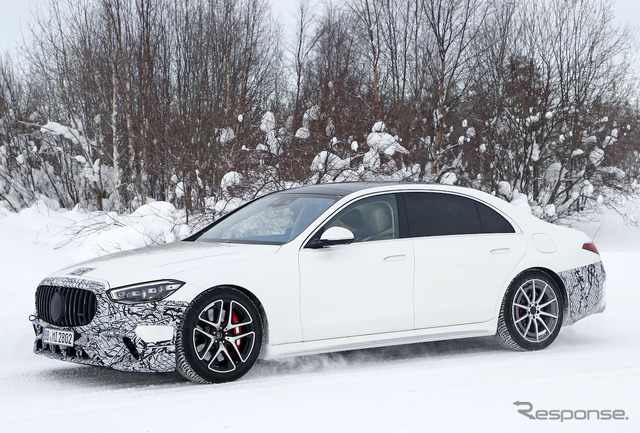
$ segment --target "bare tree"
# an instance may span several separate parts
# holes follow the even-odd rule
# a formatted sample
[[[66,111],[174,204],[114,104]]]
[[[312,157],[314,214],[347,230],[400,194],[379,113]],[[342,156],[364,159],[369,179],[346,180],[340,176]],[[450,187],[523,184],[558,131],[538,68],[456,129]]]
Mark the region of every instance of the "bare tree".
[[[373,114],[376,119],[381,119],[382,115],[382,110],[380,92],[380,62],[382,38],[381,35],[382,29],[381,16],[382,2],[375,0],[350,0],[347,4],[363,30],[367,48],[366,52],[371,68],[371,82],[373,97]]]
[[[433,115],[435,130],[432,153],[433,162],[432,173],[436,174],[442,167],[444,153],[448,150],[445,146],[445,136],[447,132],[447,119],[452,108],[465,93],[468,88],[469,78],[468,72],[474,55],[469,48],[477,35],[486,14],[485,9],[478,0],[424,0],[422,4],[425,14],[425,18],[433,37],[436,49],[432,65],[435,81],[437,96],[437,103]]]
[[[270,14],[269,0],[64,0],[51,2],[51,13],[35,21],[33,37],[20,64],[4,56],[0,65],[0,199],[16,210],[43,196],[69,208],[78,204],[92,209],[129,210],[151,198],[170,201],[191,214],[217,199],[246,198],[286,185],[353,179],[404,179],[455,182],[480,188],[510,199],[524,193],[537,214],[548,218],[582,209],[610,189],[633,192],[640,159],[637,141],[638,110],[628,66],[631,34],[613,23],[609,0],[534,0],[526,3],[509,0],[349,0],[346,5],[328,2],[313,11],[309,0],[299,1],[295,36],[287,46]],[[231,187],[221,188],[221,181],[231,170],[241,174],[242,181]],[[285,68],[281,46],[290,47],[290,69]]]
[[[314,18],[310,0],[299,0],[296,10],[297,15],[294,45],[292,51],[293,59],[292,60],[296,83],[294,105],[294,113],[299,121],[301,91],[302,87],[303,75],[309,56],[317,41],[317,33],[315,37],[311,35]]]

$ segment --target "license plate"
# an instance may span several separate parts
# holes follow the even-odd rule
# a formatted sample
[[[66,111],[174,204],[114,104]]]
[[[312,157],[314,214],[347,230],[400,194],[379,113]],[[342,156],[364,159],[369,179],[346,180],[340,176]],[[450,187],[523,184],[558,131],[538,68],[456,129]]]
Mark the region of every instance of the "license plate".
[[[44,328],[42,335],[42,339],[44,343],[54,344],[64,346],[73,347],[74,341],[74,332],[70,331],[48,328]]]

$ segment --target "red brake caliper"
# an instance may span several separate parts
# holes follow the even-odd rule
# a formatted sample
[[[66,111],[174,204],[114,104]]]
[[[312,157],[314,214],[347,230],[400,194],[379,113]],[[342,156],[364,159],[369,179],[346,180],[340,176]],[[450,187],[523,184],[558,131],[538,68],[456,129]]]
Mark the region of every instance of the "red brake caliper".
[[[232,312],[232,324],[234,323],[238,323],[239,321],[239,319],[236,313],[234,312]],[[238,327],[234,328],[234,335],[239,335],[241,332],[241,327]],[[237,339],[235,343],[238,348],[241,346],[241,341]]]

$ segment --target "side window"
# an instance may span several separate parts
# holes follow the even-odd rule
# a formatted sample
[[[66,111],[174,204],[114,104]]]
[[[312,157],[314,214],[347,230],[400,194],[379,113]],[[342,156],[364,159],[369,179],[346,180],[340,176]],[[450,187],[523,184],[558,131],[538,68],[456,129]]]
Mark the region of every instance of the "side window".
[[[417,192],[405,194],[405,203],[409,225],[409,233],[411,237],[483,233],[481,222],[475,200],[464,197],[442,193]]]
[[[399,228],[397,204],[395,194],[386,194],[362,199],[349,205],[328,221],[313,237],[318,239],[324,231],[333,226],[339,226],[349,229],[354,235],[354,242],[361,242],[390,239],[395,239],[399,237]]]
[[[515,230],[511,224],[502,216],[498,212],[483,204],[478,202],[477,204],[480,215],[483,231],[483,233],[515,233]]]
[[[515,233],[513,226],[497,212],[484,204],[470,198],[444,193],[405,193],[404,198],[409,225],[409,233],[411,237],[487,233]]]

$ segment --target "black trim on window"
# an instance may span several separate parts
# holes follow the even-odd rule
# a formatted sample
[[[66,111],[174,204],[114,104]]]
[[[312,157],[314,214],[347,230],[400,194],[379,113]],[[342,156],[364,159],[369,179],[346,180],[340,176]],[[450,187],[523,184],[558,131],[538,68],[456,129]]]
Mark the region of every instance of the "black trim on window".
[[[396,193],[396,199],[398,211],[399,225],[399,238],[401,239],[410,237],[409,229],[409,225],[407,211],[405,203],[404,193]]]

